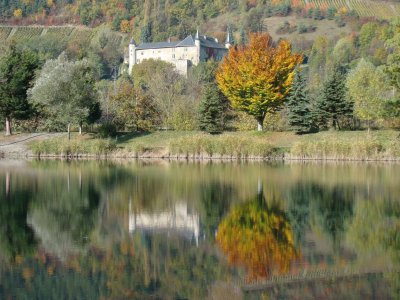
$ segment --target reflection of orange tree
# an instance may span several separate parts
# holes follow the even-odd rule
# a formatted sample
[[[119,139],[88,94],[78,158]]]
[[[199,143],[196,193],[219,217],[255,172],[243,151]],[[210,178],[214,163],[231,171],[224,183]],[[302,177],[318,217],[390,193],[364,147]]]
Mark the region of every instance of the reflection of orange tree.
[[[248,271],[248,280],[266,278],[275,272],[284,273],[289,271],[290,263],[299,257],[299,253],[295,248],[292,229],[284,212],[275,206],[268,207],[263,197],[259,197],[255,200],[235,207],[219,225],[216,240],[220,247],[226,255],[230,264],[242,266]]]

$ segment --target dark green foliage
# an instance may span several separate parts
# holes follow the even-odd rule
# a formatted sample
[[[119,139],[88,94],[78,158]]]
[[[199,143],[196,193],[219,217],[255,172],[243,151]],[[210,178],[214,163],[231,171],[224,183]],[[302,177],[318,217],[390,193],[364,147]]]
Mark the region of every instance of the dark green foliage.
[[[226,108],[226,102],[215,83],[208,83],[205,87],[202,100],[200,104],[199,111],[199,126],[201,130],[210,133],[221,133],[223,130],[224,116]]]
[[[102,124],[98,127],[97,132],[98,137],[103,138],[115,137],[117,133],[117,129],[115,125],[111,123],[105,123],[103,124]]]
[[[295,72],[295,76],[292,88],[288,98],[288,105],[289,111],[288,115],[289,123],[296,132],[300,134],[315,131],[316,127],[314,121],[313,112],[311,106],[309,93],[307,87],[307,83],[304,74],[300,71]]]
[[[244,28],[242,27],[241,26],[240,33],[240,44],[243,45],[247,44],[248,40],[247,34]]]
[[[149,23],[142,28],[141,32],[140,39],[142,43],[146,43],[151,42],[151,24]]]
[[[27,100],[27,91],[34,77],[35,71],[39,65],[39,60],[36,54],[27,50],[18,50],[15,45],[11,45],[8,54],[0,60],[0,116],[10,121],[13,119],[24,119],[28,117],[30,112],[30,106]]]
[[[327,10],[327,19],[332,20],[335,18],[335,13],[336,15],[337,9],[334,7],[329,7]]]
[[[4,185],[4,180],[0,181],[2,187],[6,184],[6,190],[0,190],[0,256],[10,261],[13,261],[17,255],[31,254],[34,250],[36,243],[33,231],[26,222],[27,219],[29,203],[33,197],[32,192],[24,189],[16,191],[11,190],[10,186],[7,187],[7,179]],[[5,175],[10,176],[10,174]]]
[[[316,20],[320,20],[324,19],[324,16],[320,9],[318,7],[314,10],[313,17]]]
[[[322,90],[317,100],[317,110],[316,112],[318,120],[318,125],[321,127],[332,127],[335,129],[341,129],[346,121],[352,117],[353,111],[353,103],[347,99],[346,91],[347,91],[345,83],[346,78],[345,73],[340,67],[335,67],[332,73],[323,85]]]

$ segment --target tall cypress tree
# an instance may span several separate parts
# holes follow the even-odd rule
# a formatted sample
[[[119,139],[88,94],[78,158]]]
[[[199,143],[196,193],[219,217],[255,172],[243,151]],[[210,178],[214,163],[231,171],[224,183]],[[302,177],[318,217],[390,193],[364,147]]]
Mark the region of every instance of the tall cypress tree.
[[[347,99],[346,84],[345,85],[346,77],[344,70],[339,67],[335,67],[332,73],[324,84],[321,92],[318,98],[317,107],[318,122],[320,126],[327,127],[330,125],[335,129],[341,129],[341,125],[340,122],[345,118],[351,118],[353,113],[353,103]]]
[[[288,112],[289,123],[294,130],[299,134],[308,133],[316,130],[316,126],[314,122],[313,111],[311,108],[309,92],[308,92],[306,80],[304,73],[298,70],[295,75],[292,88],[288,98],[288,104],[289,114]]]
[[[225,110],[226,110],[226,103],[225,99],[219,90],[215,83],[208,83],[205,87],[202,100],[199,107],[199,126],[201,130],[212,134],[221,133],[223,130]]]
[[[152,30],[151,23],[147,23],[143,28],[142,26],[141,32],[140,39],[142,43],[146,43],[151,42]]]

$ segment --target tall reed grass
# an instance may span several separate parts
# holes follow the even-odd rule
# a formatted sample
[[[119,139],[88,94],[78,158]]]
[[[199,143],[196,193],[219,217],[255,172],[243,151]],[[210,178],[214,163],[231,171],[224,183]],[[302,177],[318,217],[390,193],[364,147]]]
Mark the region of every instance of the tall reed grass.
[[[201,157],[232,158],[271,158],[278,155],[278,149],[273,146],[267,141],[259,138],[251,137],[243,137],[231,135],[225,135],[215,136],[204,134],[199,134],[197,135],[184,137],[176,139],[170,142],[168,148],[170,155],[174,155],[188,157]]]
[[[301,141],[294,143],[291,148],[289,156],[292,158],[302,159],[353,160],[379,160],[383,159],[392,160],[400,160],[400,141],[393,141],[389,143],[383,143],[375,139],[358,140],[350,141],[343,141],[336,139],[325,139],[318,141]]]
[[[112,152],[116,147],[115,142],[109,139],[73,139],[69,140],[66,138],[56,138],[52,139],[43,140],[39,141],[35,141],[30,144],[30,148],[35,155],[57,155],[68,156],[91,155],[106,155]]]

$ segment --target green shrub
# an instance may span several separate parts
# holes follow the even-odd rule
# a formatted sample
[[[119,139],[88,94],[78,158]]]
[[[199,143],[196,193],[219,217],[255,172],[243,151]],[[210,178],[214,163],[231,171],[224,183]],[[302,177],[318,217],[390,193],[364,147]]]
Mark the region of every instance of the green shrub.
[[[101,138],[104,138],[115,137],[117,133],[117,129],[115,125],[111,123],[103,123],[105,124],[101,124],[97,129],[97,136]]]

